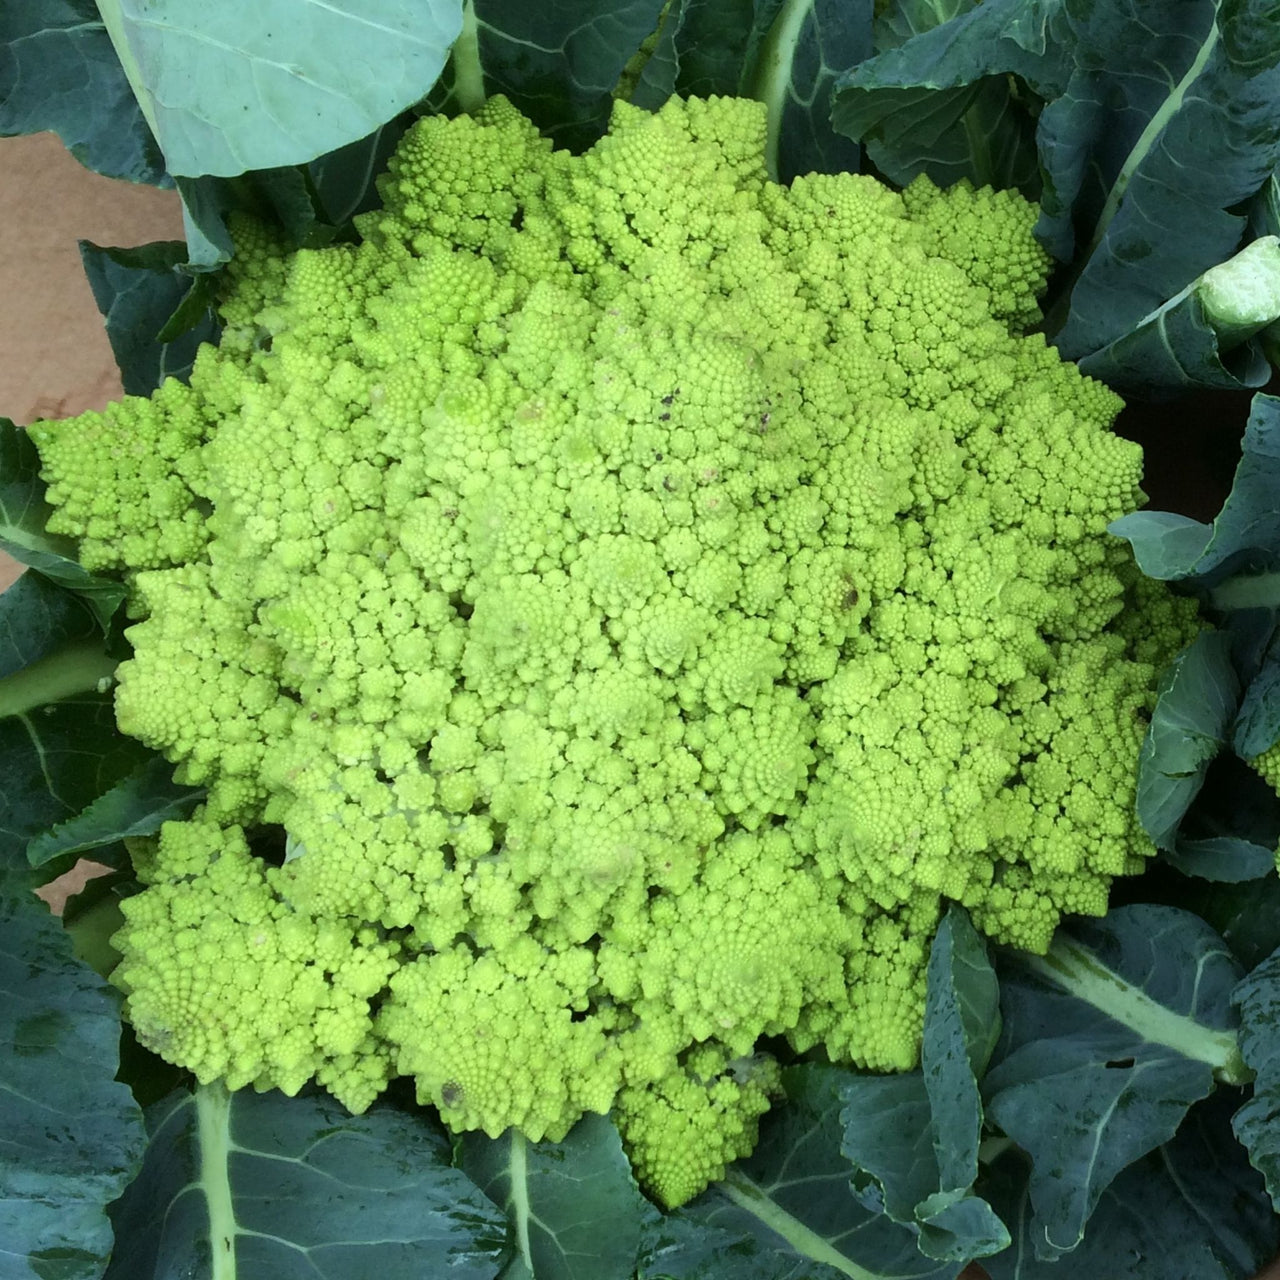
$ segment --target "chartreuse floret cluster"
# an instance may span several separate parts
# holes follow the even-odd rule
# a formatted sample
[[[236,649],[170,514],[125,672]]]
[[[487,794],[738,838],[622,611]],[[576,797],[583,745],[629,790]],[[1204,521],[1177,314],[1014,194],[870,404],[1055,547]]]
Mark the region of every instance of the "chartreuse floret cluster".
[[[1142,639],[1116,621],[1137,577],[1107,522],[1139,503],[1140,451],[1108,432],[1118,401],[1019,328],[1030,319],[1049,264],[1030,236],[1036,211],[1016,196],[916,182],[901,196],[862,176],[809,176],[783,188],[765,178],[763,108],[747,100],[672,101],[654,116],[620,103],[608,135],[582,157],[556,151],[501,98],[470,119],[425,118],[406,134],[357,243],[287,254],[259,227],[239,225],[220,348],[203,348],[189,384],[36,430],[59,530],[79,537],[86,565],[129,574],[135,654],[119,671],[119,725],[167,754],[209,797],[191,821],[167,824],[137,866],[147,889],[126,902],[118,978],[140,1039],[203,1078],[293,1091],[314,1077],[357,1111],[402,1073],[454,1128],[559,1137],[585,1112],[613,1110],[642,1180],[667,1205],[685,1201],[748,1149],[777,1079],[762,1037],[881,1071],[911,1067],[919,1053],[927,950],[944,901],[959,901],[992,939],[1043,950],[1062,912],[1102,913],[1112,877],[1136,871],[1151,849],[1133,819],[1134,773],[1154,672],[1194,625],[1171,599],[1146,601]]]

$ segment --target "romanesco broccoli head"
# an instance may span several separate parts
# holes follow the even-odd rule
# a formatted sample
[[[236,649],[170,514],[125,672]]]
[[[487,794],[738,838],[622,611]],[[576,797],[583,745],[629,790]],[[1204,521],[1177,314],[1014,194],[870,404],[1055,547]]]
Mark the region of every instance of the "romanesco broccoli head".
[[[927,950],[944,902],[961,902],[990,938],[1042,951],[1063,912],[1103,912],[1109,883],[1152,852],[1134,818],[1134,770],[1154,673],[1195,624],[1172,603],[1156,640],[1135,635],[1119,615],[1137,575],[1106,523],[1139,503],[1140,452],[1108,431],[1118,400],[1022,330],[1049,266],[1030,234],[1036,211],[1016,195],[915,183],[900,196],[864,176],[811,175],[783,188],[765,178],[763,108],[745,100],[672,101],[654,115],[619,102],[609,134],[583,156],[556,151],[501,98],[473,118],[424,118],[406,134],[357,243],[289,253],[258,226],[239,223],[221,347],[202,349],[190,380],[95,415],[35,427],[59,531],[79,537],[86,564],[126,572],[136,619],[116,698],[121,728],[164,751],[208,797],[191,821],[167,825],[140,868],[148,887],[126,903],[119,975],[141,1041],[203,1077],[295,1090],[314,1077],[357,1110],[400,1073],[455,1127],[561,1136],[583,1112],[614,1109],[643,1179],[664,1203],[682,1202],[750,1146],[773,1079],[753,1056],[763,1035],[873,1069],[908,1069],[919,1054]]]

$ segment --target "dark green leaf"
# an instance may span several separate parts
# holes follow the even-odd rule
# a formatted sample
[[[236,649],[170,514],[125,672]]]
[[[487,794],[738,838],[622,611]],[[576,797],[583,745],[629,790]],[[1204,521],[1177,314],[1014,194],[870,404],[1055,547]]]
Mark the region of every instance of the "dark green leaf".
[[[1273,847],[1258,845],[1242,839],[1227,837],[1218,837],[1200,840],[1185,840],[1180,834],[1174,848],[1163,855],[1167,861],[1184,874],[1208,880],[1225,881],[1251,881],[1267,874],[1275,864],[1275,851]]]
[[[173,766],[162,757],[153,755],[76,815],[37,836],[27,844],[27,857],[32,866],[39,866],[56,857],[93,850],[120,840],[154,834],[165,821],[184,819],[204,796],[203,789],[180,785],[173,780]]]
[[[121,67],[94,0],[7,0],[0,8],[0,137],[54,130],[77,159],[89,168],[110,177],[162,186],[171,186],[161,155]]]
[[[919,1248],[926,1256],[961,1261],[988,1257],[1009,1247],[1011,1237],[1008,1229],[993,1208],[982,1198],[966,1189],[936,1193],[918,1205],[917,1214],[920,1224]]]
[[[710,3],[700,3],[696,0],[675,0],[667,25],[674,25],[673,51],[678,67],[678,81],[674,90],[688,96],[744,96],[748,82],[762,58],[764,43],[769,32],[781,18],[784,0],[714,0]]]
[[[1018,75],[1043,94],[1059,89],[1069,74],[1069,52],[1049,30],[1058,10],[1057,0],[988,0],[981,4],[949,5],[939,10],[940,26],[929,22],[931,5],[912,4],[909,18],[887,29],[884,17],[878,25],[882,50],[838,81],[831,116],[833,128],[864,143],[873,162],[888,179],[903,185],[922,172],[943,187],[965,177],[977,184],[1019,188],[1033,195],[1037,186],[1033,120],[1008,77]],[[908,37],[892,47],[884,47],[887,38]]]
[[[874,50],[878,54],[900,46],[912,37],[941,25],[974,7],[975,0],[892,0],[878,6],[874,30]]]
[[[673,93],[689,96],[749,96],[747,86],[760,59],[765,38],[785,6],[780,0],[671,0],[661,25],[653,62],[645,68],[632,102],[654,111]]]
[[[257,201],[270,207],[281,224],[291,244],[307,248],[320,247],[332,239],[333,229],[325,225],[307,167],[299,164],[255,172],[251,177],[237,180],[232,185],[242,189],[252,187]]]
[[[1020,188],[1041,200],[1040,238],[1057,258],[1075,263],[1046,325],[1063,353],[1094,375],[1144,391],[1189,385],[1237,387],[1267,380],[1258,345],[1222,328],[1205,292],[1183,293],[1202,274],[1231,258],[1242,246],[1246,220],[1234,209],[1251,201],[1280,161],[1280,31],[1267,0],[1134,1],[1119,6],[1104,0],[988,0],[972,7],[943,6],[941,24],[925,30],[932,6],[913,2],[910,19],[889,27],[885,43],[900,41],[856,68],[838,88],[833,124],[866,144],[873,163],[898,183],[924,172],[944,184],[961,177]],[[1033,114],[1042,189],[1032,189],[1030,133]]]
[[[991,1280],[1066,1280],[1063,1274],[1113,1280],[1245,1280],[1267,1265],[1280,1245],[1280,1220],[1271,1211],[1261,1180],[1230,1133],[1229,1112],[1235,1101],[1229,1093],[1219,1093],[1193,1107],[1173,1139],[1128,1167],[1102,1194],[1082,1244],[1064,1261],[1040,1261],[1034,1252],[1036,1223],[1029,1198],[1026,1163],[1014,1153],[1000,1159],[983,1188],[1015,1230],[1015,1247],[983,1262]]]
[[[1070,934],[1061,930],[1047,957],[1008,954],[1001,986],[1005,1031],[983,1088],[989,1117],[1033,1160],[1029,1191],[1035,1217],[1030,1229],[1038,1258],[1049,1260],[1077,1247],[1103,1193],[1125,1167],[1172,1138],[1192,1103],[1211,1093],[1215,1072],[1236,1082],[1244,1077],[1236,1043],[1230,996],[1241,970],[1219,937],[1196,916],[1173,908],[1138,905],[1116,908],[1102,922],[1077,922]]]
[[[851,1074],[841,1087],[843,1138],[840,1151],[861,1171],[854,1184],[862,1190],[874,1178],[878,1194],[860,1195],[865,1203],[884,1210],[896,1222],[914,1224],[916,1207],[939,1189],[940,1179],[929,1100],[922,1071],[893,1075]]]
[[[1063,5],[1054,32],[1070,59],[1068,76],[1044,95],[1052,99],[1040,115],[1038,130],[1039,151],[1045,174],[1040,231],[1054,256],[1069,262],[1096,234],[1100,240],[1133,175],[1133,168],[1151,151],[1151,130],[1180,106],[1179,81],[1195,67],[1213,22],[1213,0],[1190,0],[1175,7],[1143,0],[1123,5],[1096,3]],[[1172,288],[1151,299],[1149,310],[1162,303],[1197,273],[1193,272]]]
[[[751,1158],[730,1168],[728,1176],[689,1205],[647,1223],[639,1273],[646,1280],[669,1276],[677,1280],[720,1280],[729,1273],[737,1280],[895,1280],[955,1280],[962,1264],[932,1261],[919,1252],[913,1232],[858,1202],[850,1191],[851,1167],[842,1155],[841,1093],[851,1073],[830,1067],[802,1066],[783,1071],[787,1101],[762,1120],[760,1140]]]
[[[1247,688],[1235,723],[1232,744],[1237,754],[1246,760],[1263,753],[1280,741],[1280,648],[1273,647],[1268,653],[1261,667]]]
[[[1070,315],[1054,339],[1065,356],[1075,360],[1115,342],[1202,273],[1231,257],[1241,245],[1246,219],[1231,210],[1254,197],[1280,161],[1280,29],[1271,0],[1190,0],[1176,5],[1150,0],[1118,5],[1096,1],[1075,8],[1086,17],[1075,25],[1082,63],[1064,97],[1041,117],[1041,159],[1050,170],[1069,167],[1082,186],[1079,198],[1061,181],[1055,182],[1058,218],[1093,228],[1088,245],[1076,259],[1083,265],[1071,293]],[[1066,144],[1060,162],[1053,161],[1053,146]]]
[[[493,1280],[502,1239],[502,1219],[463,1173],[450,1167],[449,1143],[442,1133],[415,1116],[383,1106],[354,1117],[329,1097],[243,1091],[231,1095],[219,1084],[173,1093],[146,1114],[151,1140],[140,1176],[113,1209],[118,1245],[105,1280],[165,1280],[169,1277],[214,1275],[230,1280],[346,1280],[355,1276],[391,1280],[413,1280],[446,1275],[463,1280]]]
[[[328,153],[311,162],[308,168],[315,197],[321,217],[330,227],[339,228],[347,225],[354,216],[380,204],[375,181],[385,170],[390,157],[410,122],[408,117],[400,116],[363,138]]]
[[[523,1273],[541,1280],[627,1280],[634,1273],[646,1206],[633,1178],[616,1129],[607,1117],[588,1113],[561,1142],[531,1143],[513,1129],[496,1140],[471,1132],[461,1139],[461,1167],[498,1207],[507,1213],[510,1225],[508,1257]],[[508,1267],[503,1276],[515,1275]]]
[[[976,1075],[984,1071],[1000,1033],[999,988],[983,944],[962,908],[951,906],[931,945],[921,1070],[897,1076],[850,1075],[841,1090],[842,1151],[862,1173],[855,1181],[868,1204],[880,1203],[891,1218],[919,1231],[920,1250],[931,1257],[963,1262],[1005,1248],[1009,1234],[985,1203],[969,1194],[977,1175],[983,1111]],[[877,1183],[875,1198],[866,1195],[868,1177]]]
[[[186,380],[201,342],[216,342],[218,330],[205,284],[176,270],[187,260],[187,247],[181,242],[160,242],[129,249],[103,248],[86,241],[80,241],[81,261],[102,315],[126,394],[150,395],[168,376]],[[170,319],[193,293],[205,299],[202,316],[197,314],[194,323],[171,342],[160,337]]]
[[[680,70],[680,59],[676,49],[676,40],[680,27],[692,5],[690,0],[671,0],[664,7],[659,26],[645,41],[625,69],[617,90],[619,96],[647,110],[656,111],[674,91]]]
[[[9,1280],[98,1280],[112,1248],[112,1229],[105,1210],[132,1179],[146,1142],[141,1116],[127,1087],[113,1080],[118,1060],[120,998],[89,968],[73,958],[69,939],[46,905],[32,894],[27,876],[0,865],[0,1089],[0,1272]]]
[[[1180,822],[1200,790],[1209,767],[1225,743],[1237,706],[1240,687],[1230,659],[1230,640],[1224,632],[1204,632],[1161,673],[1156,704],[1140,753],[1137,795],[1137,814],[1150,838],[1162,849],[1173,849]]]
[[[448,77],[447,103],[452,109],[473,111],[484,98],[501,92],[558,144],[580,151],[604,133],[613,101],[612,92],[630,58],[657,25],[663,0],[554,0],[533,7],[522,0],[474,0],[474,20],[469,20],[454,47]]]
[[[1080,370],[1127,395],[1154,395],[1173,389],[1199,387],[1238,391],[1264,386],[1270,378],[1270,364],[1255,341],[1227,345],[1205,308],[1199,293],[1191,292],[1161,307],[1114,340],[1079,360]]]
[[[0,718],[0,861],[25,861],[28,842],[53,826],[77,815],[153,754],[144,746],[120,735],[115,726],[111,694],[91,693],[62,699],[19,714]],[[0,682],[0,695],[8,682]]]
[[[961,907],[953,904],[947,909],[932,944],[928,972],[928,993],[922,1054],[925,1077],[936,1106],[948,1093],[969,1092],[969,1081],[982,1078],[1001,1032],[998,980],[984,942]],[[954,1070],[967,1065],[967,1072]],[[977,1098],[976,1087],[970,1097]]]
[[[95,622],[92,612],[78,597],[56,586],[38,572],[24,574],[0,595],[0,678],[6,677],[69,644],[87,639],[95,633]]]
[[[1250,231],[1253,236],[1275,235],[1280,236],[1280,170],[1276,170],[1270,177],[1259,192],[1252,204],[1250,220]]]
[[[156,335],[156,340],[161,344],[172,344],[207,322],[211,324],[210,334],[204,340],[216,343],[220,334],[216,313],[217,293],[214,273],[202,272],[189,277],[190,285]],[[163,369],[163,376],[187,376],[177,369],[169,370],[167,362]]]
[[[39,455],[25,431],[0,417],[0,547],[22,563],[36,569],[52,581],[81,595],[92,609],[104,633],[126,592],[121,583],[93,576],[76,563],[74,543],[69,539],[47,533],[45,526],[50,509],[44,498],[45,486],[39,475]]]
[[[915,1208],[921,1230],[920,1247],[928,1256],[963,1261],[996,1252],[1008,1246],[1009,1234],[987,1204],[969,1193],[978,1173],[978,1151],[984,1115],[977,1079],[984,1072],[1000,1034],[999,986],[984,945],[961,907],[950,905],[933,940],[928,971],[928,992],[921,1056],[924,1082],[929,1099],[934,1150],[940,1177],[935,1192]]]
[[[321,4],[298,5],[288,0],[233,0],[215,7],[150,5],[141,0],[98,0],[98,7],[130,83],[173,174],[225,176],[305,162],[368,134],[426,95],[435,82],[462,24],[459,0],[369,0],[355,8]]]
[[[1233,1121],[1234,1133],[1248,1150],[1250,1161],[1263,1175],[1276,1211],[1280,1213],[1280,951],[1276,951],[1238,986],[1233,998],[1240,1012],[1240,1047],[1245,1061],[1256,1073],[1252,1098],[1239,1110]]]

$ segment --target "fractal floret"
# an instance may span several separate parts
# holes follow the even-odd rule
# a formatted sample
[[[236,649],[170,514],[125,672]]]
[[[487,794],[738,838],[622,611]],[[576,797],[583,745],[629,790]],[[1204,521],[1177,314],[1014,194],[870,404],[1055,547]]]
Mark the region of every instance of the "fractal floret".
[[[764,172],[765,111],[748,100],[673,100],[654,115],[619,103],[608,134],[582,156],[556,150],[502,98],[472,117],[423,119],[406,134],[354,243],[290,252],[260,226],[241,221],[224,289],[221,345],[202,349],[190,378],[98,413],[35,428],[58,530],[78,537],[85,565],[127,574],[134,620],[116,694],[120,728],[164,752],[208,797],[189,821],[169,823],[137,859],[144,890],[126,901],[117,977],[141,1042],[206,1079],[295,1091],[314,1078],[356,1111],[402,1074],[453,1128],[560,1137],[587,1111],[612,1111],[645,1184],[666,1205],[688,1199],[750,1148],[776,1082],[769,1046],[887,1071],[912,1067],[920,1050],[927,951],[943,905],[958,901],[992,940],[1043,951],[1063,913],[1103,913],[1110,883],[1153,852],[1134,819],[1135,762],[1153,697],[1153,673],[1193,632],[1186,605],[1144,588],[1107,522],[1140,504],[1140,450],[1109,432],[1119,401],[1026,333],[1050,264],[1031,236],[1036,210],[1017,195],[917,181],[899,195],[867,177],[811,175],[781,187]],[[1135,590],[1146,590],[1140,637],[1120,615]]]

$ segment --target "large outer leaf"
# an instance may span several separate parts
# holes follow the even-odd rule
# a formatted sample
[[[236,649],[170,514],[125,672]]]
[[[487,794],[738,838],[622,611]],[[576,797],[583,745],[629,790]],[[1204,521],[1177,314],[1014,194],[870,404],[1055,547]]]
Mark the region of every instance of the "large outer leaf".
[[[787,0],[763,37],[750,81],[744,86],[750,94],[763,100],[768,107],[770,124],[767,159],[770,171],[782,183],[812,171],[839,172],[860,168],[860,149],[830,125],[833,89],[839,77],[871,53],[873,6],[866,0]]]
[[[877,53],[898,47],[912,37],[934,28],[973,8],[976,0],[893,0],[878,7],[874,31],[874,46]]]
[[[1241,983],[1233,996],[1241,1015],[1240,1041],[1243,1058],[1256,1073],[1253,1096],[1235,1116],[1233,1126],[1236,1135],[1248,1150],[1251,1162],[1263,1175],[1276,1211],[1280,1214],[1280,951],[1277,951]]]
[[[352,1277],[410,1280],[446,1275],[457,1280],[493,1280],[504,1230],[500,1215],[463,1173],[451,1167],[446,1136],[419,1117],[381,1106],[355,1117],[328,1097],[228,1092],[218,1084],[173,1094],[146,1114],[151,1140],[141,1174],[112,1211],[119,1243],[105,1280],[176,1280],[212,1274],[222,1280],[348,1280]]]
[[[1055,28],[1073,65],[1059,92],[1046,84],[1051,100],[1041,114],[1038,129],[1041,158],[1046,176],[1039,230],[1056,256],[1067,261],[1093,237],[1101,239],[1139,166],[1148,155],[1158,129],[1180,107],[1185,92],[1184,77],[1195,74],[1213,30],[1216,0],[1182,0],[1174,6],[1158,0],[1089,1],[1062,4]],[[1174,293],[1174,289],[1153,300],[1152,307]]]
[[[146,1144],[141,1115],[127,1087],[115,1081],[120,1033],[118,996],[91,969],[73,958],[70,941],[45,904],[32,895],[27,876],[15,872],[8,860],[0,861],[0,1082],[0,1274],[9,1280],[98,1280],[113,1245],[106,1209],[131,1180]]]
[[[88,606],[34,572],[25,575],[0,597],[0,854],[15,859],[31,839],[41,837],[51,825],[72,819],[152,754],[147,749],[117,733],[110,695],[99,688],[109,683],[116,661],[105,652]],[[73,840],[53,843],[32,865],[73,851]],[[80,847],[113,843],[119,832]],[[158,782],[148,793],[158,794]]]
[[[782,21],[783,0],[672,0],[663,23],[657,56],[671,59],[671,67],[660,87],[653,87],[653,96],[633,99],[649,109],[656,109],[671,92],[700,97],[715,95],[744,96],[746,83],[761,59],[762,45],[775,22]]]
[[[941,1181],[929,1097],[922,1072],[916,1071],[897,1075],[851,1074],[841,1088],[843,1138],[840,1150],[854,1165],[859,1173],[854,1182],[863,1203],[883,1211],[896,1221],[914,1226],[917,1206],[938,1190]],[[980,1114],[975,1113],[970,1122],[975,1135],[980,1127]],[[868,1179],[874,1179],[873,1195],[867,1194]]]
[[[1280,741],[1280,645],[1273,642],[1259,670],[1250,684],[1242,701],[1233,734],[1233,745],[1240,756],[1246,759],[1259,755]]]
[[[1238,1081],[1244,1075],[1236,1046],[1230,996],[1241,970],[1219,937],[1195,915],[1172,908],[1139,905],[1114,909],[1103,921],[1077,924],[1071,937],[1061,931],[1048,957],[1010,955],[1001,987],[1005,1027],[993,1066],[983,1082],[988,1114],[1033,1160],[1029,1192],[1036,1216],[1032,1228],[1037,1257],[1049,1260],[1077,1247],[1102,1194],[1124,1168],[1173,1137],[1192,1103],[1212,1092],[1215,1070]]]
[[[527,1274],[541,1280],[626,1280],[633,1275],[647,1206],[634,1181],[616,1129],[606,1117],[588,1113],[561,1142],[531,1143],[513,1129],[496,1140],[471,1132],[461,1139],[461,1166],[490,1199],[506,1212],[509,1221],[508,1274]]]
[[[1227,211],[1256,195],[1280,160],[1280,29],[1271,0],[1194,0],[1172,5],[1163,0],[1094,1],[1085,35],[1099,69],[1090,73],[1090,93],[1079,106],[1073,94],[1078,74],[1061,105],[1042,126],[1041,160],[1053,143],[1077,134],[1081,109],[1110,129],[1119,127],[1121,144],[1140,123],[1143,127],[1127,150],[1102,133],[1089,149],[1091,163],[1105,175],[1106,199],[1098,215],[1087,220],[1094,229],[1071,300],[1070,316],[1055,338],[1064,355],[1076,360],[1119,338],[1204,271],[1228,259],[1240,246],[1246,218]],[[1105,96],[1117,100],[1101,118],[1096,106]],[[1126,116],[1134,122],[1128,131],[1120,123]],[[1153,41],[1152,31],[1171,33]]]
[[[751,1158],[730,1168],[726,1179],[680,1210],[652,1219],[647,1227],[639,1271],[643,1280],[671,1277],[682,1280],[834,1280],[955,1280],[962,1264],[933,1262],[918,1251],[912,1231],[859,1204],[850,1190],[851,1167],[841,1153],[841,1089],[851,1074],[835,1068],[803,1065],[783,1072],[787,1101],[762,1120],[760,1140]]]
[[[1016,1154],[1007,1155],[998,1162],[982,1188],[1015,1230],[1015,1247],[983,1261],[990,1280],[1074,1280],[1078,1277],[1095,1277],[1099,1280],[1244,1280],[1257,1274],[1274,1256],[1280,1244],[1280,1220],[1272,1212],[1257,1172],[1248,1165],[1243,1149],[1231,1138],[1228,1116],[1234,1101],[1229,1095],[1217,1094],[1193,1108],[1173,1139],[1130,1166],[1102,1193],[1083,1242],[1067,1260],[1043,1261],[1035,1253],[1037,1225],[1029,1195],[1025,1163]]]
[[[150,132],[93,0],[6,0],[0,7],[0,136],[55,130],[80,163],[107,176],[162,186],[171,186],[160,150]]]
[[[426,95],[436,81],[461,27],[461,5],[458,0],[228,0],[215,4],[195,4],[187,0],[98,0],[98,7],[138,101],[162,149],[170,173],[182,176],[221,175],[301,163],[366,136]]]
[[[105,325],[126,394],[147,396],[170,376],[186,381],[200,343],[217,341],[218,328],[202,277],[195,280],[176,269],[188,259],[187,246],[181,242],[159,242],[135,248],[104,248],[87,241],[80,241],[81,260]],[[179,307],[193,302],[191,321],[172,341],[162,340],[162,333]]]

